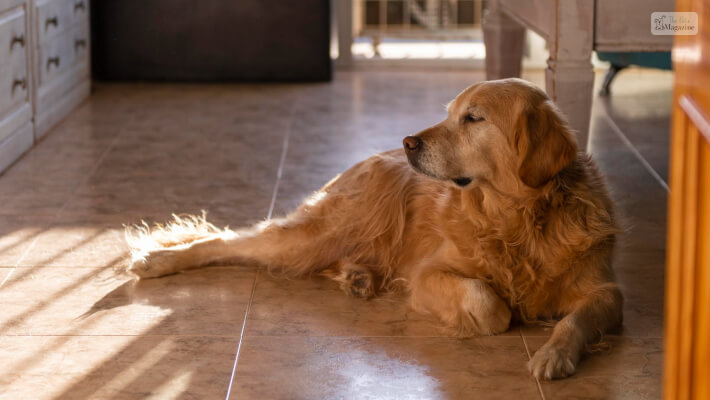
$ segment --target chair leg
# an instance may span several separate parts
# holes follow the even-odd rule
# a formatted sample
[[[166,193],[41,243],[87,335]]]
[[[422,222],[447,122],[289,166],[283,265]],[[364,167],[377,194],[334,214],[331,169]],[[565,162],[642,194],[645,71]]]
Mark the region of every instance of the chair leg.
[[[520,77],[523,48],[525,36],[525,28],[504,13],[499,7],[497,1],[491,0],[483,19],[483,33],[486,52],[485,62],[487,79],[491,80],[512,77]]]
[[[590,117],[593,97],[594,75],[592,63],[585,60],[560,60],[548,59],[548,67],[546,71],[546,90],[548,94],[566,116],[571,127],[576,131],[579,149],[586,151],[589,134]]]
[[[548,38],[550,54],[546,71],[546,90],[548,94],[567,117],[569,124],[577,133],[577,141],[580,149],[586,151],[589,137],[589,129],[594,86],[594,75],[591,56],[593,50],[594,14],[595,2],[587,0],[566,0],[554,2],[557,6],[556,19],[557,28],[556,33]]]
[[[614,64],[611,64],[606,74],[601,88],[599,91],[599,96],[606,97],[610,95],[610,86],[612,82],[620,71],[628,67],[627,66]]]

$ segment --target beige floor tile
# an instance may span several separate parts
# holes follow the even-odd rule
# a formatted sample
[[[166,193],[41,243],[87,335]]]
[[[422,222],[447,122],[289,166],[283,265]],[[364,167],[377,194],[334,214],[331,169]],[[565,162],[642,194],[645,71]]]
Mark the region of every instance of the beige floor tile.
[[[645,70],[643,71],[629,71],[622,73],[614,83],[612,90],[612,96],[604,101],[599,101],[598,106],[606,104],[605,108],[615,123],[643,156],[667,183],[670,134],[670,116],[672,107],[673,75],[671,71]]]
[[[66,127],[64,121],[37,146],[25,155],[22,159],[3,174],[0,186],[0,198],[2,202],[0,214],[5,215],[55,215],[66,202],[70,200],[73,193],[90,175],[97,166],[113,141],[113,137],[92,138],[94,129],[85,127]],[[103,127],[95,129],[111,131],[114,137],[117,133],[117,129],[113,127]],[[74,118],[74,114],[70,114],[68,122]]]
[[[0,266],[15,266],[32,246],[41,234],[47,230],[54,217],[49,216],[45,217],[10,216],[0,215]]]
[[[4,306],[0,318],[0,335],[240,335],[245,311],[250,297],[255,271],[246,267],[212,267],[188,272],[163,278],[136,282],[110,269],[84,268],[17,268],[0,291],[0,303]]]
[[[282,148],[284,131],[280,131],[281,135],[265,143],[249,143],[237,135],[227,135],[209,138],[199,137],[175,138],[169,141],[149,140],[127,140],[119,141],[106,156],[101,165],[89,182],[93,185],[107,182],[118,183],[135,180],[160,179],[171,181],[188,180],[201,181],[205,180],[235,183],[257,183],[266,180],[274,182]]]
[[[234,380],[232,384],[231,399],[393,399],[533,399],[539,397],[537,386],[525,368],[527,357],[519,337],[489,337],[464,340],[441,338],[321,338],[308,337],[246,337],[243,342]]]
[[[596,354],[586,355],[579,364],[575,375],[566,379],[542,383],[542,388],[546,399],[661,399],[662,353],[662,339],[653,338],[613,337],[608,337],[609,349]],[[545,343],[545,338],[534,337],[525,339],[532,354]]]
[[[70,185],[86,178],[110,148],[123,128],[123,124],[117,124],[97,123],[87,120],[82,111],[85,105],[63,120],[51,131],[51,135],[44,136],[39,144],[23,157],[21,162],[14,165],[3,175],[3,179],[10,181],[21,178],[26,180],[47,181]]]
[[[64,204],[70,199],[75,187],[61,184],[49,181],[38,182],[34,182],[30,180],[20,179],[13,181],[7,180],[0,188],[0,196],[3,200],[2,207],[0,207],[0,215],[13,216],[36,216],[51,217],[56,215],[61,209]]]
[[[129,258],[128,249],[123,234],[123,229],[119,224],[111,225],[71,225],[60,223],[45,229],[37,238],[35,245],[23,258],[18,264],[19,266],[42,267],[93,267],[102,268],[126,266]]]
[[[198,336],[0,336],[0,394],[0,399],[6,400],[27,399],[178,399],[220,399],[225,397],[239,337]]]
[[[227,224],[233,227],[261,221],[266,217],[275,180],[275,172],[273,180],[256,183],[247,183],[234,180],[215,181],[207,180],[203,181],[167,180],[130,180],[114,183],[103,182],[86,186],[79,190],[70,204],[65,207],[61,215],[62,219],[82,218],[119,224],[139,223],[141,219],[156,222],[161,222],[171,219],[171,213],[200,215],[202,210],[206,211],[210,220],[221,225]]]
[[[6,282],[5,281],[5,280],[15,268],[13,267],[0,267],[0,283]],[[2,290],[2,285],[0,285],[0,290]]]

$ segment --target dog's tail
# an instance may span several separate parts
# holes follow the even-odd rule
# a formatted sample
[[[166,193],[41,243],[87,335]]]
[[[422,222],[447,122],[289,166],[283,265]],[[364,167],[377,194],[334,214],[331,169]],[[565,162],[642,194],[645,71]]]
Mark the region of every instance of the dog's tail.
[[[163,224],[157,223],[150,225],[144,221],[136,225],[124,225],[124,235],[130,251],[132,258],[143,257],[148,252],[187,244],[199,240],[222,235],[234,235],[228,227],[221,229],[206,220],[206,214],[204,210],[200,216],[190,215],[179,215],[173,214],[173,220]]]

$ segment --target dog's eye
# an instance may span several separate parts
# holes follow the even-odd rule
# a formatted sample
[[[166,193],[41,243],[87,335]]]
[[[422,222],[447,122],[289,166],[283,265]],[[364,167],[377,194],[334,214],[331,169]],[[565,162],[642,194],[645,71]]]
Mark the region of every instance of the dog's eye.
[[[483,121],[484,119],[484,118],[471,114],[469,114],[464,117],[464,121],[467,122],[476,122]]]

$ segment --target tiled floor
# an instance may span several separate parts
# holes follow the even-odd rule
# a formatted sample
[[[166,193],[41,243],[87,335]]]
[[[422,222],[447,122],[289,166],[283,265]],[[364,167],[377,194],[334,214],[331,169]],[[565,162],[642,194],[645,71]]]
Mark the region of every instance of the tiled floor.
[[[410,399],[661,398],[663,279],[668,132],[672,77],[664,73],[625,71],[616,82],[612,98],[595,102],[590,148],[609,182],[628,229],[617,254],[616,269],[626,297],[624,328],[608,338],[611,348],[585,358],[574,377],[556,382],[536,382],[524,368],[529,356],[545,342],[549,329],[516,326],[504,335],[461,340],[446,337],[431,320],[410,312],[399,297],[366,301],[344,296],[332,282],[317,280],[289,281],[274,279],[251,267],[217,267],[136,283],[119,272],[127,257],[120,224],[141,220],[163,221],[173,212],[197,213],[204,208],[218,225],[240,226],[286,211],[335,174],[372,153],[400,146],[401,138],[441,120],[445,103],[464,87],[483,78],[480,72],[339,72],[334,83],[279,85],[99,85],[92,97],[0,179],[0,399],[129,399],[144,398],[245,399]],[[541,84],[542,74],[529,74],[528,78]]]

